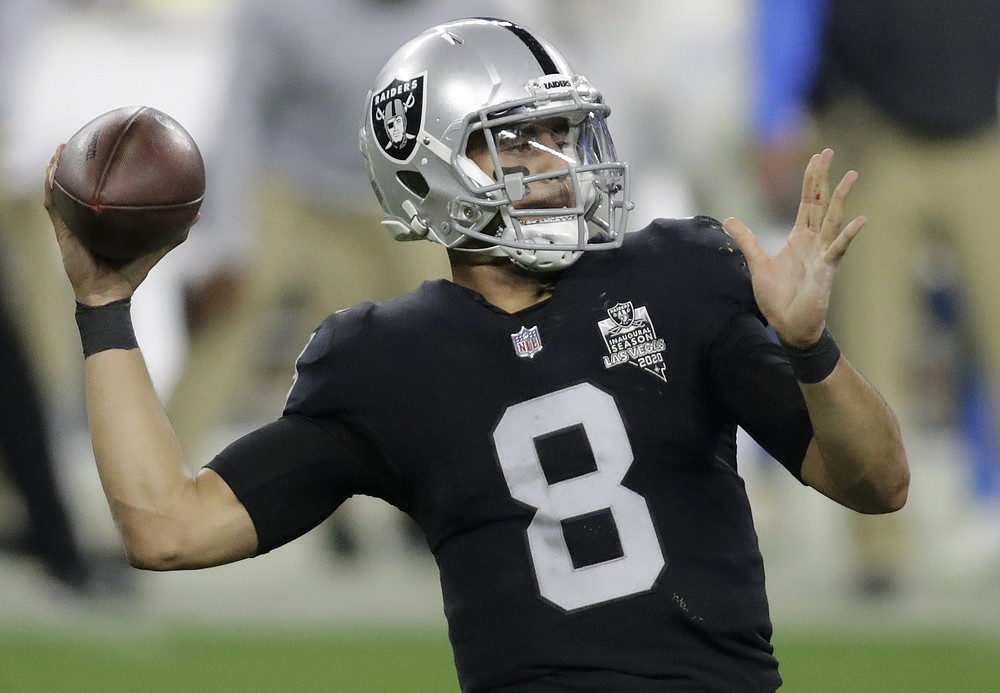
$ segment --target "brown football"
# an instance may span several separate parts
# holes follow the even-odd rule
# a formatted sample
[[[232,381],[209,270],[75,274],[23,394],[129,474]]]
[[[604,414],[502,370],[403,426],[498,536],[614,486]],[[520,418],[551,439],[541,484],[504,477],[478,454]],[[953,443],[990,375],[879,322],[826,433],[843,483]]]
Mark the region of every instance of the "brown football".
[[[53,203],[70,230],[94,256],[117,262],[123,262],[174,244],[191,225],[200,208],[205,190],[205,166],[196,142],[178,122],[163,112],[147,106],[131,106],[113,110],[92,120],[70,138],[59,158],[53,178]]]

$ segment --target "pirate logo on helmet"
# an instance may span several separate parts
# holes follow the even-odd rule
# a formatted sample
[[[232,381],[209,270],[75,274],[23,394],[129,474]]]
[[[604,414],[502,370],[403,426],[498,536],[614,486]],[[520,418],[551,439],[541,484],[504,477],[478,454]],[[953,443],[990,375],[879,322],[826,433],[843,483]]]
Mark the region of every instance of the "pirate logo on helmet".
[[[422,127],[424,106],[424,74],[417,77],[405,80],[395,79],[386,87],[373,95],[371,102],[371,123],[372,131],[384,154],[395,161],[407,162],[415,150],[417,135]]]

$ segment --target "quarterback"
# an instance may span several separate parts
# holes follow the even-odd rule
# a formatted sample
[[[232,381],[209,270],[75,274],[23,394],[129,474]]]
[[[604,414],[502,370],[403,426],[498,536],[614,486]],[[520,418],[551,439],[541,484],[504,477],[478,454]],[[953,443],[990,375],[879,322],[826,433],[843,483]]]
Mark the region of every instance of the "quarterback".
[[[804,485],[859,513],[893,512],[905,504],[910,476],[895,417],[879,395],[841,354],[825,323],[835,267],[866,220],[841,218],[856,172],[830,186],[831,150],[813,155],[804,172],[800,212],[782,250],[771,257],[738,219],[658,219],[628,234],[629,168],[615,154],[603,95],[544,38],[499,18],[468,18],[431,28],[400,48],[379,73],[363,109],[360,144],[375,192],[385,211],[384,229],[402,241],[439,243],[450,257],[453,279],[426,282],[410,294],[333,313],[314,332],[298,359],[285,409],[275,421],[232,443],[194,475],[157,400],[131,330],[128,299],[165,250],[113,269],[87,255],[52,208],[48,181],[45,197],[75,295],[86,363],[89,421],[99,473],[131,563],[152,570],[199,568],[249,558],[293,541],[325,519],[354,493],[378,497],[408,513],[422,529],[437,563],[459,683],[463,691],[770,691],[780,686],[760,553],[746,493],[736,467],[736,429],[741,426]]]

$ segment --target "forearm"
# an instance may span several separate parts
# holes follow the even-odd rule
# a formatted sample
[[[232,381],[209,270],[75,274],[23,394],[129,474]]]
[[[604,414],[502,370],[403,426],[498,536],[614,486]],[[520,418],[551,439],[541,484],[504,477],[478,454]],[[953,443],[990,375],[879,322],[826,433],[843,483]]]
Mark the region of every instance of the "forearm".
[[[875,388],[841,356],[832,373],[820,382],[800,385],[814,429],[814,438],[803,464],[803,480],[843,505],[864,513],[892,512],[902,507],[906,500],[909,482],[908,464],[895,415]]]
[[[152,569],[173,569],[214,565],[253,555],[258,541],[251,519],[228,485],[215,472],[204,470],[194,477],[154,390],[131,326],[130,298],[151,269],[173,246],[166,246],[123,263],[107,263],[96,258],[67,226],[53,203],[52,187],[56,166],[65,145],[60,145],[49,162],[44,183],[44,199],[62,255],[63,264],[77,300],[77,319],[86,365],[87,409],[97,468],[115,521],[124,539],[127,556],[134,566]]]
[[[139,349],[111,349],[86,358],[87,403],[89,423],[97,468],[115,523],[119,529],[129,561],[137,567],[156,570],[196,568],[227,563],[253,555],[258,541],[247,513],[223,480],[209,469],[194,476],[154,390]]]
[[[141,552],[150,541],[148,535],[169,521],[194,483],[182,451],[153,388],[139,349],[110,349],[86,358],[86,383],[88,418],[98,471],[113,517],[123,536],[127,550]]]

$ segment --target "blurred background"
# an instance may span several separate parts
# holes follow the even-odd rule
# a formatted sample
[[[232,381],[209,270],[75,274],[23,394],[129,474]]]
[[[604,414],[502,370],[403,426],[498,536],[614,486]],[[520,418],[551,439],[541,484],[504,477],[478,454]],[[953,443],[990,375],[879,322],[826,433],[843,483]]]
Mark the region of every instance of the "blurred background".
[[[378,502],[354,498],[329,521],[290,546],[241,564],[194,572],[154,575],[126,567],[94,467],[83,407],[82,366],[71,295],[41,202],[42,174],[54,148],[95,116],[123,105],[148,104],[176,117],[198,141],[208,168],[208,190],[201,220],[188,241],[156,268],[134,299],[136,330],[156,385],[196,468],[242,433],[279,415],[296,355],[322,315],[365,298],[386,298],[446,272],[443,251],[430,244],[398,245],[376,226],[379,218],[357,149],[357,131],[367,84],[398,44],[434,23],[459,16],[496,15],[519,21],[552,39],[611,103],[614,140],[633,171],[634,229],[656,216],[738,216],[775,245],[790,226],[801,171],[814,147],[835,146],[835,165],[861,171],[855,203],[872,221],[849,256],[869,254],[876,266],[844,266],[858,290],[836,297],[844,349],[899,411],[913,470],[909,505],[891,518],[858,518],[798,484],[744,439],[740,455],[765,560],[779,656],[789,691],[996,690],[1000,651],[1000,464],[997,457],[997,325],[984,282],[1000,253],[991,210],[969,201],[966,177],[998,181],[996,49],[961,50],[961,74],[986,79],[987,103],[964,98],[946,74],[885,98],[834,58],[866,59],[833,43],[882,45],[848,30],[905,19],[900,37],[920,35],[922,17],[937,31],[973,35],[974,18],[994,29],[975,2],[918,2],[905,14],[889,0],[859,19],[843,8],[862,3],[730,0],[498,0],[494,2],[431,0],[3,0],[0,9],[0,400],[0,691],[456,690],[433,559],[406,519]],[[914,126],[903,116],[933,112]]]

